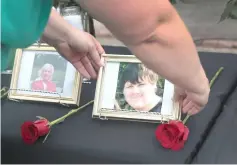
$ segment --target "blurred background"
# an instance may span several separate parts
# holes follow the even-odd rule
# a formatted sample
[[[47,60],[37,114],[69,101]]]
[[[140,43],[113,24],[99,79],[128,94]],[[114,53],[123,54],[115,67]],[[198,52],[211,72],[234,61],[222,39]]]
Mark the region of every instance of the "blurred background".
[[[237,13],[237,0],[170,0],[185,23],[193,38],[197,46],[218,47],[237,48]],[[95,35],[100,42],[104,45],[122,46],[124,44],[119,41],[113,37],[113,36],[104,25],[97,21],[93,20],[95,32]]]
[[[216,48],[237,48],[237,0],[169,0],[173,5],[183,20],[191,34],[196,45],[198,46]],[[124,46],[124,44],[115,38],[107,28],[101,23],[94,19],[76,3],[72,0],[54,0],[54,6],[57,10],[62,16],[75,19],[76,23],[80,19],[83,25],[83,30],[88,32],[94,36],[102,45],[119,46]],[[8,68],[11,72],[13,65],[13,60]]]

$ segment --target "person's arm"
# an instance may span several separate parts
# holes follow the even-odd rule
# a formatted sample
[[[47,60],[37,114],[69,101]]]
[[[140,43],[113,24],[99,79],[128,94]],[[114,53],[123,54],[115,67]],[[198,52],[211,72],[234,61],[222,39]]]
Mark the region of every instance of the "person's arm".
[[[47,25],[45,28],[44,32],[41,37],[42,40],[52,46],[56,46],[57,44],[62,42],[66,42],[66,41],[68,37],[68,32],[71,31],[72,31],[73,27],[61,16],[60,15],[55,9],[52,9],[51,12]]]
[[[50,45],[56,48],[60,55],[61,55],[71,63],[82,75],[84,77],[88,79],[97,77],[97,70],[103,65],[103,61],[101,61],[100,55],[104,53],[104,51],[102,47],[99,43],[93,36],[86,32],[80,30],[76,28],[70,24],[54,9],[52,9],[47,25],[45,28],[41,39]]]
[[[131,50],[133,54],[137,56],[145,65],[176,85],[190,92],[202,94],[208,87],[208,79],[207,79],[201,64],[193,41],[190,34],[176,11],[168,0],[128,0],[124,1],[118,0],[75,0],[96,19],[101,22],[120,40]]]

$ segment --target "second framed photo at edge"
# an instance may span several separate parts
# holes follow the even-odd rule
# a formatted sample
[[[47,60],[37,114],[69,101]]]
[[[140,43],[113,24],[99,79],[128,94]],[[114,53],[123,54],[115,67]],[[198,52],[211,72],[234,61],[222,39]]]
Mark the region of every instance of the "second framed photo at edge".
[[[179,120],[181,115],[179,103],[173,100],[174,92],[174,85],[168,81],[158,75],[149,69],[139,60],[133,55],[104,54],[105,66],[100,69],[99,74],[97,81],[96,88],[95,99],[92,116],[94,118],[135,121],[152,122],[158,123],[161,122],[166,122],[170,120]]]
[[[38,101],[47,102],[53,102],[66,104],[79,105],[80,96],[81,90],[82,79],[80,75],[73,66],[73,65],[66,60],[52,47],[46,45],[41,47],[35,46],[33,45],[29,47],[24,49],[17,49],[15,58],[14,65],[11,82],[9,95],[7,96],[11,99],[24,100]]]

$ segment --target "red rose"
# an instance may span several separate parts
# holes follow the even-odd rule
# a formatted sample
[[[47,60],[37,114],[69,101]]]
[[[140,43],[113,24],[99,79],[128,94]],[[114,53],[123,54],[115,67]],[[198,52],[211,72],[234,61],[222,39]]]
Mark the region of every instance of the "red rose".
[[[27,144],[32,144],[41,136],[42,136],[46,135],[49,131],[50,129],[48,125],[49,124],[48,120],[44,119],[40,119],[33,122],[31,121],[24,122],[22,126],[21,127],[21,135],[23,139],[23,141]]]
[[[161,124],[157,127],[156,134],[156,138],[161,144],[164,148],[168,148],[174,150],[179,150],[183,148],[184,146],[184,144],[188,137],[189,131],[189,129],[181,122],[183,121],[170,121],[170,122],[165,124]]]

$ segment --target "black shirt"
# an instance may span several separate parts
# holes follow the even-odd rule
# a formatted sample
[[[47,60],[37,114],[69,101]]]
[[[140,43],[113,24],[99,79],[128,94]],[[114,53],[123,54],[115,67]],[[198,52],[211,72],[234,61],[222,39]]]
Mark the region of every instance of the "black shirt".
[[[161,113],[161,111],[162,101],[161,101],[159,102],[158,102],[156,106],[152,108],[149,112],[157,112]]]

